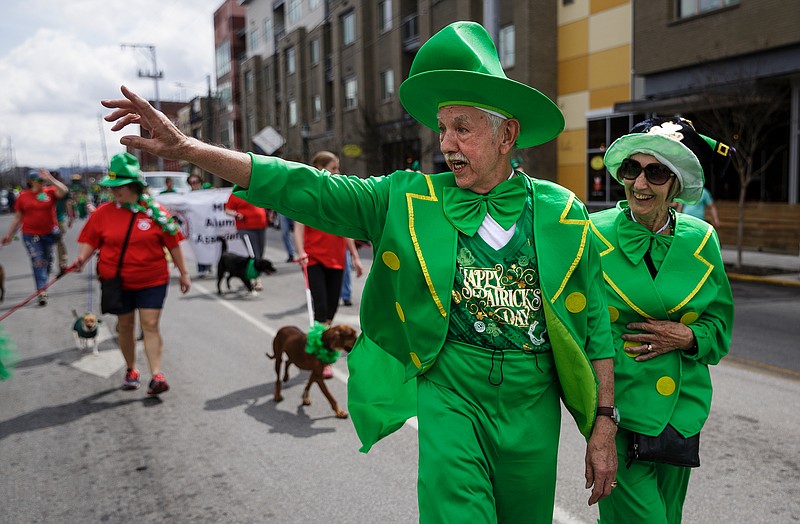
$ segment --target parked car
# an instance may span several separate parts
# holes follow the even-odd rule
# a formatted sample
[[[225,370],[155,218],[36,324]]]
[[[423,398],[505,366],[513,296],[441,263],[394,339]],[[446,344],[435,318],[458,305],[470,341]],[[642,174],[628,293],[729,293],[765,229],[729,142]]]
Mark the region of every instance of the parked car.
[[[155,172],[146,172],[142,173],[148,186],[149,193],[154,196],[163,192],[166,188],[166,180],[171,177],[174,190],[179,193],[187,193],[192,190],[188,183],[188,174],[183,172],[175,171],[157,171]]]
[[[10,212],[8,204],[8,190],[4,189],[0,189],[0,213],[5,214]]]

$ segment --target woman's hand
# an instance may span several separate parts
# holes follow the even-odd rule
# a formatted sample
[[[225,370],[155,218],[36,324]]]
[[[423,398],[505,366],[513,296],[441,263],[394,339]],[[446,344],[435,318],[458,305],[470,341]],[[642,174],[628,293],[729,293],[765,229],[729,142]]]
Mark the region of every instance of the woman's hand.
[[[671,351],[687,349],[693,346],[695,339],[693,331],[688,327],[678,322],[648,319],[643,322],[629,323],[626,328],[643,332],[639,333],[624,334],[622,338],[627,341],[640,342],[641,346],[628,346],[625,351],[636,355],[635,360],[639,362],[646,361]]]
[[[180,275],[180,279],[179,281],[182,294],[186,294],[190,290],[191,284],[191,279],[189,274],[185,272]]]

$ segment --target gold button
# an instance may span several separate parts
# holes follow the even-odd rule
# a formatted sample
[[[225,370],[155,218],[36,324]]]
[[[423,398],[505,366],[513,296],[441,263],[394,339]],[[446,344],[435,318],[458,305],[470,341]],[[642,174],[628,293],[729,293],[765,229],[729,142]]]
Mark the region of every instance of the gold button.
[[[656,387],[659,394],[663,396],[670,396],[675,392],[676,386],[675,382],[672,378],[667,376],[664,376],[657,380]]]
[[[397,313],[401,321],[401,322],[405,322],[405,316],[402,308],[398,301],[395,304]]]
[[[400,266],[400,262],[398,257],[395,253],[390,251],[386,251],[381,255],[381,259],[387,267],[393,270],[399,270]]]
[[[608,310],[610,319],[611,320],[609,321],[613,323],[617,321],[619,317],[619,310],[616,308],[612,306],[608,306]]]
[[[565,300],[565,304],[568,311],[572,313],[578,313],[582,311],[586,306],[586,297],[582,293],[578,292],[572,292]]]
[[[680,319],[680,323],[685,324],[683,325],[688,325],[696,321],[699,315],[695,312],[686,312]]]
[[[421,368],[421,362],[418,356],[413,352],[411,352],[410,355],[411,360],[418,369]]]

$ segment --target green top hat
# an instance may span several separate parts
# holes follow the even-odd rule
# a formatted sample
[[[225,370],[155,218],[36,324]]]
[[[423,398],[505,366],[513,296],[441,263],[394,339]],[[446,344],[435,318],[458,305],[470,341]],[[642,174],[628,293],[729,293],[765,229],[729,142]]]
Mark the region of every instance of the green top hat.
[[[144,187],[148,186],[140,172],[140,167],[137,158],[128,152],[116,154],[111,160],[108,175],[99,182],[99,185],[106,187],[118,187],[132,183],[136,183]]]
[[[486,30],[479,23],[462,21],[450,24],[432,36],[419,50],[412,64],[408,78],[400,85],[399,94],[401,102],[410,115],[424,125],[434,130],[438,130],[437,112],[442,107],[452,105],[472,106],[493,111],[518,120],[521,128],[516,147],[524,148],[546,143],[554,138],[563,130],[565,122],[561,111],[549,98],[534,88],[508,78],[502,69],[495,46]]]

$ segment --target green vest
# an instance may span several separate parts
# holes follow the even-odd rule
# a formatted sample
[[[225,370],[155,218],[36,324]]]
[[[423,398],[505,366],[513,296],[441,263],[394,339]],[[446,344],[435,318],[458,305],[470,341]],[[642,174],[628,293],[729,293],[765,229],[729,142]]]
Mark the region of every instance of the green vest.
[[[709,414],[712,390],[708,365],[716,364],[729,350],[733,318],[733,301],[730,285],[724,270],[717,235],[708,223],[678,212],[674,238],[654,280],[645,263],[631,253],[640,240],[647,240],[651,234],[645,227],[630,220],[623,214],[628,202],[623,201],[615,208],[591,214],[591,219],[597,229],[615,348],[615,401],[621,412],[621,427],[649,435],[658,435],[668,422],[685,436],[692,436],[700,431]],[[626,327],[630,322],[641,322],[646,319],[669,320],[683,323],[692,329],[698,341],[698,354],[692,355],[676,350],[644,362],[638,362],[625,352],[626,343],[621,338],[623,334],[634,332]]]

